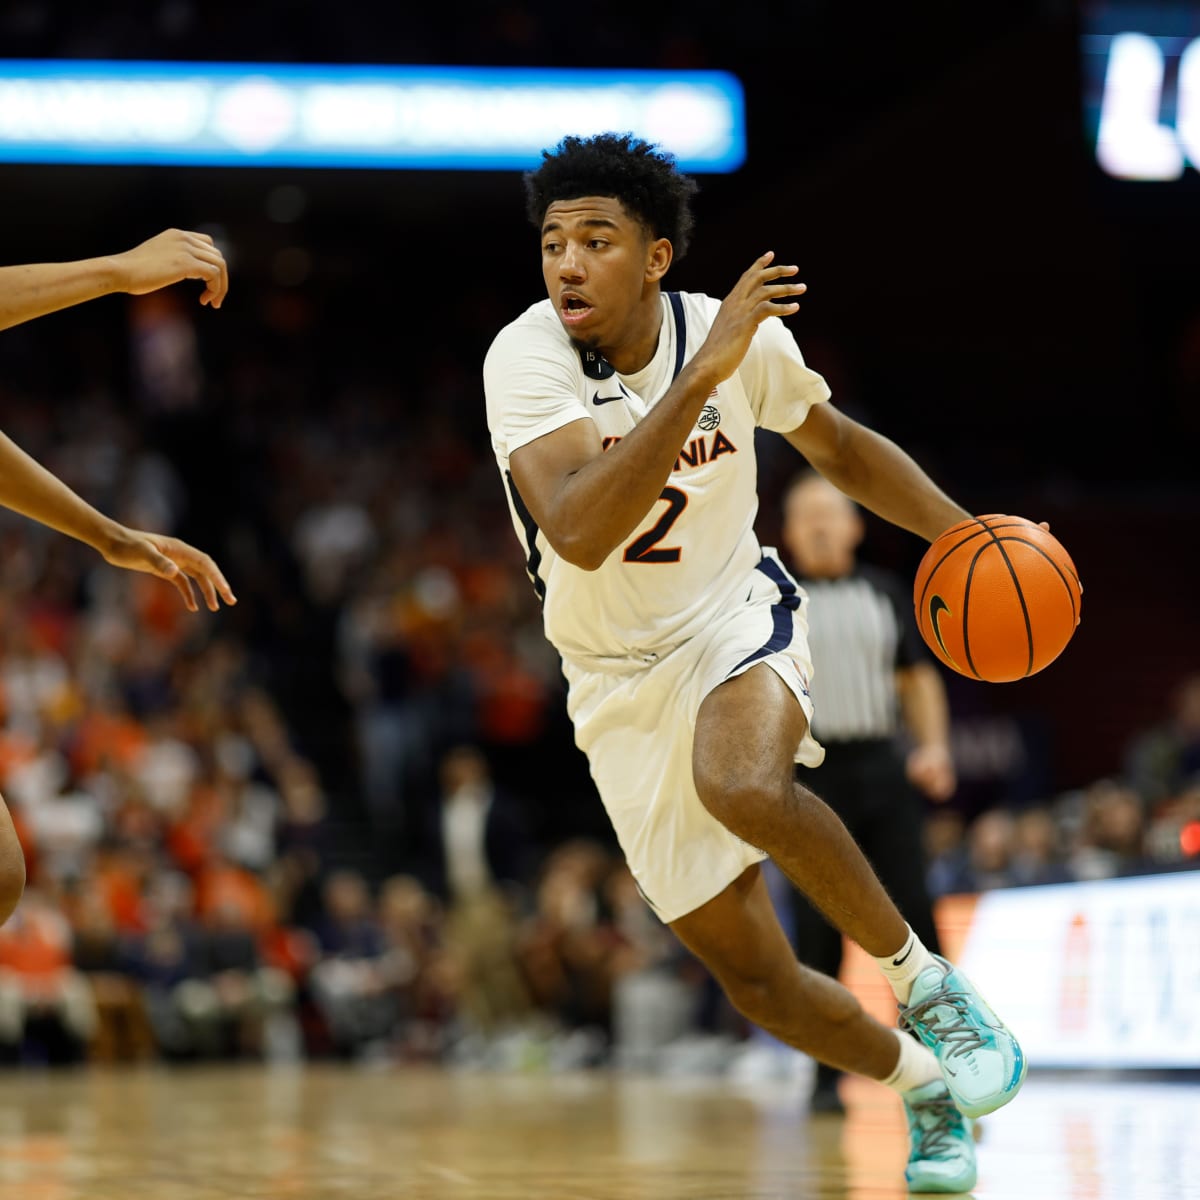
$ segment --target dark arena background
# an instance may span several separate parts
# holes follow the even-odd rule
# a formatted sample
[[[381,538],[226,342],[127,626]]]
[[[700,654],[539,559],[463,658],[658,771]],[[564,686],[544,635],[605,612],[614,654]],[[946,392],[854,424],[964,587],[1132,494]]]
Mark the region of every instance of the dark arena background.
[[[276,164],[250,136],[242,165],[102,160],[51,138],[9,75],[36,64],[210,64],[528,68],[729,73],[744,95],[744,156],[728,170],[699,170],[694,246],[669,274],[670,286],[721,296],[764,249],[797,263],[809,290],[788,327],[841,408],[901,443],[968,510],[1048,521],[1083,579],[1082,624],[1061,657],[1031,679],[990,685],[946,671],[958,791],[927,811],[928,876],[946,945],[1023,1037],[1032,1067],[1020,1099],[981,1123],[979,1197],[1200,1198],[1187,1138],[1200,1114],[1200,565],[1200,123],[1200,5],[1033,2],[880,6],[805,0],[791,4],[397,5],[151,1],[80,6],[31,0],[0,6],[0,264],[68,261],[124,251],[168,226],[210,232],[231,265],[223,309],[199,308],[194,282],[142,297],[109,296],[0,333],[0,428],[93,503],[129,524],[171,532],[211,552],[237,592],[237,607],[188,615],[167,585],[107,568],[91,551],[5,509],[0,515],[0,784],[27,853],[28,888],[0,943],[0,1197],[457,1197],[582,1199],[902,1196],[906,1135],[895,1094],[865,1079],[844,1081],[844,1117],[807,1111],[811,1061],[748,1025],[637,896],[566,718],[564,684],[512,529],[485,422],[481,361],[497,330],[543,294],[536,232],[526,221],[520,169]],[[458,793],[489,796],[487,905],[459,903],[443,815]],[[760,540],[779,545],[782,493],[803,461],[775,434],[760,434]],[[926,544],[868,514],[862,557],[912,578]],[[887,987],[851,952],[842,974],[867,1006],[893,1020]]]

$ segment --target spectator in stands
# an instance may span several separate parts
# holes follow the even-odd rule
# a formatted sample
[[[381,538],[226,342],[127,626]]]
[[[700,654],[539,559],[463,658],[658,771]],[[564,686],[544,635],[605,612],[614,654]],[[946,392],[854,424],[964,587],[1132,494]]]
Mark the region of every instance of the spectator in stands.
[[[517,952],[534,1002],[563,1027],[590,1027],[609,1032],[615,964],[624,947],[608,911],[604,888],[614,859],[600,844],[587,839],[573,839],[553,849],[544,863],[536,887],[535,911],[524,921]]]
[[[91,990],[97,1018],[94,1032],[87,1049],[89,1061],[105,1063],[152,1060],[158,1056],[158,1048],[127,939],[120,936],[101,896],[89,891],[75,897],[69,909],[73,932],[73,966],[84,975]]]
[[[137,980],[159,1051],[168,1061],[200,1057],[212,1050],[211,1023],[213,1004],[204,983],[207,973],[203,933],[193,916],[194,887],[185,874],[174,871],[161,871],[146,891],[144,907],[145,931],[130,937],[127,955],[131,974]]]
[[[1068,882],[1073,878],[1065,863],[1060,828],[1050,807],[1039,805],[1022,810],[1015,815],[1011,869],[1012,883],[1019,885],[1042,885]]]
[[[485,1038],[526,1019],[532,1004],[517,962],[518,927],[526,904],[525,888],[531,872],[532,853],[521,807],[511,795],[495,785],[487,758],[476,745],[462,744],[451,747],[440,760],[438,801],[429,824],[424,862],[432,890],[445,907],[445,948],[454,959],[460,986],[460,1017]]]
[[[495,785],[486,756],[476,745],[462,744],[451,747],[440,760],[438,804],[433,808],[426,832],[426,847],[421,859],[430,888],[450,906],[474,897],[523,887],[533,875],[533,855],[521,805],[511,794]]]
[[[189,980],[185,993],[194,1042],[202,1043],[202,1053],[221,1056],[262,1056],[265,1025],[289,1021],[294,999],[293,981],[287,972],[264,961],[262,948],[270,944],[278,928],[273,896],[264,878],[229,859],[215,847],[196,873],[195,912],[199,929],[199,975]]]
[[[208,1002],[201,1007],[207,1017],[212,1047],[220,1057],[267,1058],[269,1049],[288,1047],[293,1040],[288,1034],[293,1022],[294,984],[290,973],[264,960],[260,944],[274,924],[261,925],[255,911],[231,895],[213,901],[206,911],[204,925],[204,949]]]
[[[95,792],[72,774],[63,755],[52,753],[42,755],[15,774],[11,794],[39,847],[40,871],[43,879],[61,880],[78,878],[105,832],[105,813]]]
[[[344,867],[330,873],[323,885],[323,913],[315,929],[322,958],[311,969],[309,980],[313,998],[326,1025],[334,1050],[340,1057],[351,1058],[370,1052],[390,1035],[396,1022],[396,999],[390,988],[384,961],[386,945],[369,886],[360,872]]]
[[[1139,874],[1155,869],[1145,847],[1146,817],[1143,800],[1133,788],[1117,780],[1101,779],[1088,786],[1082,794],[1082,821],[1069,857],[1069,867],[1073,877],[1083,881]]]
[[[270,872],[275,876],[276,899],[281,914],[286,913],[293,925],[314,929],[322,909],[320,882],[325,870],[325,848],[330,842],[330,832],[326,797],[315,767],[306,759],[292,754],[274,771],[281,801],[275,836],[277,855]]]
[[[1126,748],[1125,771],[1129,782],[1151,807],[1175,794],[1190,783],[1200,782],[1200,673],[1186,676],[1170,694],[1168,715],[1163,721],[1137,734]]]
[[[965,832],[966,822],[960,810],[946,807],[933,810],[927,816],[924,824],[923,837],[926,857],[929,864],[927,877],[930,895],[934,898],[952,893],[965,876],[966,848]]]
[[[388,985],[397,1000],[396,1052],[403,1059],[429,1060],[441,1057],[458,1011],[463,979],[446,946],[444,910],[441,904],[414,875],[397,875],[386,878],[380,888],[378,907],[385,948],[382,967]]]
[[[1158,805],[1147,828],[1146,839],[1147,852],[1155,863],[1167,869],[1174,867],[1200,866],[1200,781],[1187,787]]]
[[[411,815],[409,811],[413,787],[428,755],[429,729],[397,595],[412,564],[395,552],[385,556],[370,573],[357,594],[349,599],[340,616],[337,653],[339,682],[355,713],[355,743],[365,803],[375,834],[390,839],[402,834]]]
[[[131,766],[130,772],[151,804],[169,818],[176,818],[183,812],[189,795],[200,774],[199,755],[183,734],[183,713],[173,705],[150,714],[145,723],[145,741]]]
[[[1001,807],[981,812],[967,827],[965,837],[965,854],[945,861],[933,874],[938,894],[971,894],[1009,886],[1014,883],[1013,862],[1015,843],[1015,821],[1011,812]]]
[[[0,930],[0,1056],[12,1062],[40,1058],[54,1062],[77,1062],[83,1059],[97,1029],[96,1005],[90,985],[72,961],[73,938],[70,925],[51,897],[30,886],[20,907]],[[34,1030],[38,1035],[36,1046],[31,1046],[27,1036]]]

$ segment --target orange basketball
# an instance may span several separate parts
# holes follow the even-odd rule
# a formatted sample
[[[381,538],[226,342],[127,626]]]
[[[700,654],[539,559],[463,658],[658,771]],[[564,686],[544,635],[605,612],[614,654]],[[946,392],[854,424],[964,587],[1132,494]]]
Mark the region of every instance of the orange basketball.
[[[1082,588],[1074,564],[1060,542],[1038,524],[1017,516],[987,515],[968,519],[947,529],[932,543],[919,564],[914,583],[914,607],[921,634],[940,661],[962,675],[987,682],[1006,682],[1022,679],[1041,671],[1061,654],[1073,636],[1080,617]]]

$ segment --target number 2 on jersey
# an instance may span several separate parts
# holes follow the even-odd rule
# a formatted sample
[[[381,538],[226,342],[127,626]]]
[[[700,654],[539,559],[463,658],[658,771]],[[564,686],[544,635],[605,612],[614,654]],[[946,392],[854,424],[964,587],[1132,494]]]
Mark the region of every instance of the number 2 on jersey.
[[[675,563],[680,561],[681,547],[659,547],[658,543],[664,538],[687,506],[688,500],[686,493],[676,488],[668,486],[662,492],[659,499],[667,503],[668,508],[651,528],[628,544],[623,553],[623,561],[627,563]]]

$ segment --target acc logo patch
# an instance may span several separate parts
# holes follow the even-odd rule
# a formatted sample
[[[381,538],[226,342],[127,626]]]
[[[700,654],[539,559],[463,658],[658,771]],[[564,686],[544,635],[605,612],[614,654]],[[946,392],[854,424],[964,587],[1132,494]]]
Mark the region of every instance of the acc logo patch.
[[[721,421],[721,415],[719,410],[716,406],[710,405],[706,405],[702,410],[698,419],[697,424],[700,429],[706,431],[711,431],[717,428]]]

